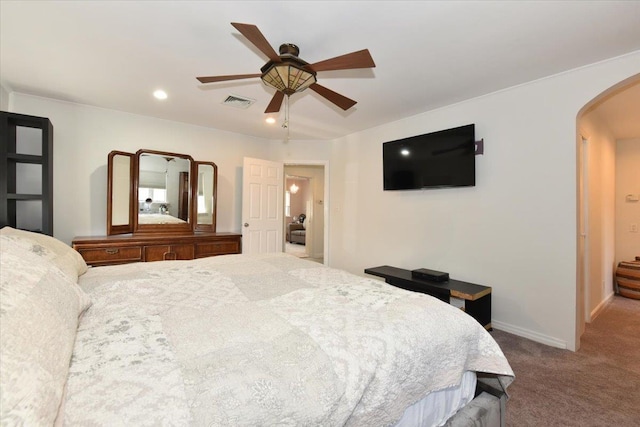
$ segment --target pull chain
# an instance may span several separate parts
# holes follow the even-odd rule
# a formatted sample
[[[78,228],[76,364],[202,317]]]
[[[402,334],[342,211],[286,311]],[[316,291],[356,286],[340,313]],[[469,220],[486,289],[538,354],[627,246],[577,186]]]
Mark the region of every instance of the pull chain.
[[[285,119],[282,125],[283,128],[286,129],[287,133],[286,137],[286,141],[289,141],[290,137],[289,120],[289,95],[286,95],[285,104]]]

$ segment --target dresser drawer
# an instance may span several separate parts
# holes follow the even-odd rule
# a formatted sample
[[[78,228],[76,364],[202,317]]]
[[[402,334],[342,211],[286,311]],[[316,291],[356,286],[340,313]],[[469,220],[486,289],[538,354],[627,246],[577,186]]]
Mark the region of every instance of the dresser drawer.
[[[145,246],[144,251],[144,260],[147,262],[153,261],[176,260],[190,260],[194,258],[194,244],[172,244],[170,245],[161,245]]]
[[[91,265],[110,264],[133,262],[141,261],[143,252],[142,246],[128,246],[126,247],[81,248],[78,251],[87,263]]]
[[[206,257],[211,256],[229,254],[236,254],[240,252],[240,246],[239,241],[233,240],[223,241],[200,243],[196,243],[196,258]]]
[[[167,260],[187,260],[227,254],[236,254],[241,252],[241,235],[235,233],[196,232],[185,234],[131,234],[108,236],[95,236],[75,237],[72,242],[72,247],[79,252],[88,265],[104,265]]]

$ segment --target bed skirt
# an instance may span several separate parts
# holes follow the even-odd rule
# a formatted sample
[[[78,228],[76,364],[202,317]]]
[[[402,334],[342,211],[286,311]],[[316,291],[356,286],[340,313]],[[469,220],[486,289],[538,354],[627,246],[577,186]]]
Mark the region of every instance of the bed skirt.
[[[478,377],[476,397],[468,404],[464,408],[459,411],[444,424],[445,427],[504,427],[506,424],[506,402],[508,399],[508,395],[497,378],[493,377]]]

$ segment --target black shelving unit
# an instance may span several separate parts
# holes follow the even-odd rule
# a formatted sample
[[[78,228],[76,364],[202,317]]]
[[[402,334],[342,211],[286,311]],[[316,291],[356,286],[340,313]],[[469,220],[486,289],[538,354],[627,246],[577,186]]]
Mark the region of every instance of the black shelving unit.
[[[415,278],[410,270],[403,269],[386,265],[384,266],[375,267],[365,269],[365,273],[384,278],[387,283],[397,287],[416,292],[424,293],[435,297],[447,303],[451,303],[451,298],[456,298],[464,302],[463,310],[475,319],[488,330],[492,330],[491,319],[491,296],[492,288],[477,284],[450,279],[443,282],[437,282]]]
[[[0,227],[9,226],[53,235],[53,126],[48,118],[39,117],[7,112],[0,112]],[[23,145],[20,139],[20,128],[32,128],[40,130],[39,154],[23,153]],[[35,176],[33,168],[27,171],[19,165],[40,165],[41,171]],[[39,181],[40,187],[39,193],[34,191],[23,191],[26,187],[33,186],[34,181]],[[33,202],[40,202],[41,212],[35,209]],[[29,145],[33,147],[33,141],[29,139]],[[30,215],[23,215],[28,211]],[[24,181],[28,181],[27,186]]]

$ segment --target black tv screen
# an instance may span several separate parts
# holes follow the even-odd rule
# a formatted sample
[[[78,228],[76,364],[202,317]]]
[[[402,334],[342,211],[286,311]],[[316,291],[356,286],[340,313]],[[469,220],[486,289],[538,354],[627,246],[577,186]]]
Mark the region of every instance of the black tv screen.
[[[384,190],[400,190],[468,186],[475,186],[475,125],[471,124],[459,127],[383,143],[383,158]]]

